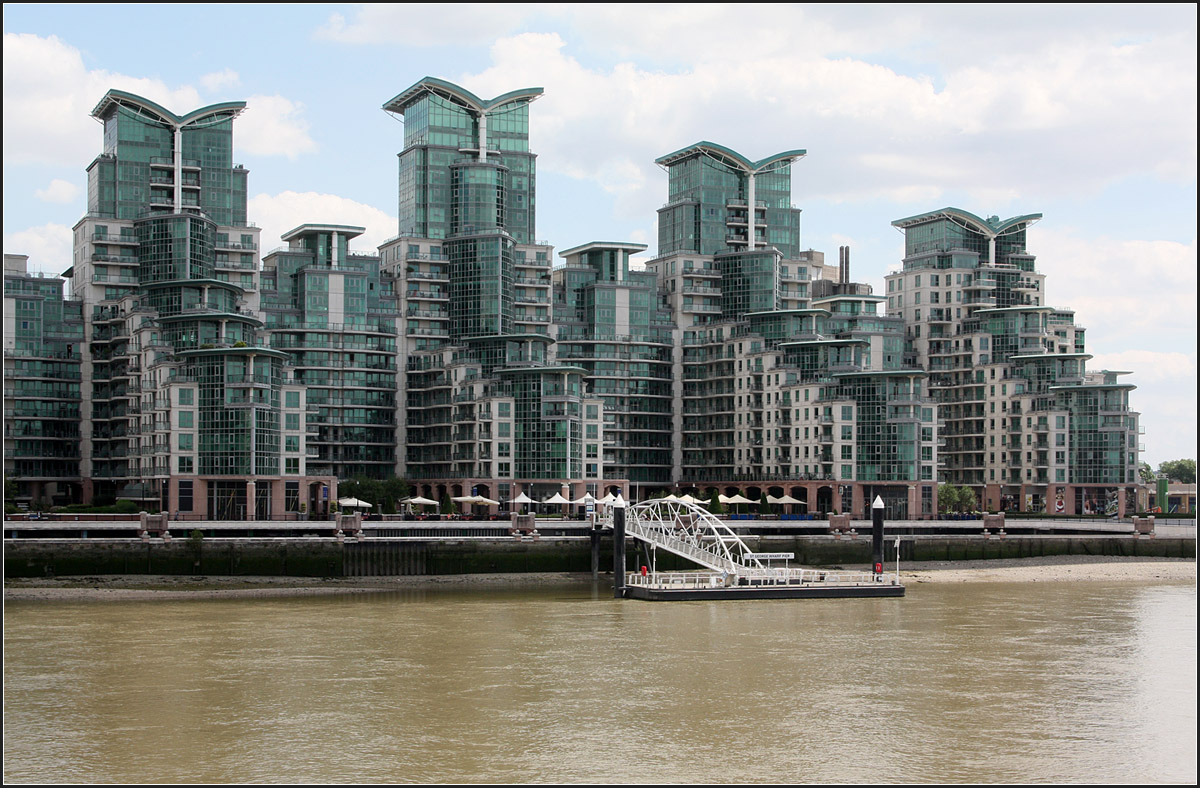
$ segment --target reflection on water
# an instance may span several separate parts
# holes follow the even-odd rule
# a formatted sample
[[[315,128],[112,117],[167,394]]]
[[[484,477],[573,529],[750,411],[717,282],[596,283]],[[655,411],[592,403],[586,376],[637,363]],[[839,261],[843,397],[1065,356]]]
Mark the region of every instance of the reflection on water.
[[[5,612],[5,780],[83,782],[480,782],[877,782],[881,781],[1032,782],[1196,781],[1196,597],[1193,585],[1027,584],[915,585],[905,599],[805,600],[654,603],[612,600],[608,586],[496,591],[429,589],[360,596],[104,603],[8,603]]]

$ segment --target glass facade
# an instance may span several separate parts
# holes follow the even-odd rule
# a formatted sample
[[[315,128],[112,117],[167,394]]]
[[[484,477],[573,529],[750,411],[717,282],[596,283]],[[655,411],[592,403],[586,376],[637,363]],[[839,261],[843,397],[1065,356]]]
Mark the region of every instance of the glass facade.
[[[81,358],[84,333],[82,302],[64,299],[62,278],[27,274],[27,257],[20,255],[5,255],[4,292],[5,479],[16,482],[15,503],[45,506],[79,501],[80,489]]]
[[[945,423],[940,478],[950,483],[973,487],[988,508],[1083,513],[1085,508],[1097,511],[1137,480],[1138,414],[1130,409],[1127,393],[1133,386],[1116,382],[1117,372],[1088,373],[1083,329],[1075,325],[1073,312],[1046,304],[1045,280],[1026,248],[1028,229],[1041,215],[984,219],[959,209],[950,208],[892,222],[905,233],[906,254],[901,272],[887,276],[888,312],[903,316],[908,327],[908,353],[930,372],[930,387]]]
[[[670,314],[658,304],[654,274],[629,270],[629,256],[646,248],[635,244],[607,244],[598,242],[564,252],[566,265],[554,271],[555,326],[557,331],[556,357],[560,361],[586,369],[585,382],[593,395],[603,400],[603,433],[584,437],[589,457],[602,459],[607,477],[645,484],[670,485],[673,444],[672,323]]]
[[[365,228],[334,225],[303,225],[284,236],[290,247],[270,253],[264,260],[262,306],[273,348],[289,353],[294,365],[293,378],[307,388],[307,471],[313,475],[334,476],[342,480],[359,478],[388,479],[396,474],[397,344],[398,300],[392,275],[381,271],[380,257],[349,252],[349,241],[362,233]],[[299,423],[284,444],[299,459]]]
[[[283,476],[304,477],[304,430],[298,423],[289,431],[284,391],[303,397],[303,387],[292,382],[288,352],[271,348],[263,331],[258,263],[258,229],[246,222],[247,172],[233,160],[232,122],[245,108],[241,102],[212,105],[180,117],[139,96],[115,90],[108,92],[92,114],[104,123],[104,150],[89,168],[89,212],[75,228],[74,264],[70,272],[74,297],[80,301],[88,324],[81,361],[81,497],[86,499],[130,498],[143,506],[200,515],[236,510],[240,516],[266,516],[284,507]],[[231,509],[222,490],[240,487],[242,504]],[[305,505],[316,502],[315,486],[308,482]],[[299,404],[289,414],[297,418],[305,406]]]

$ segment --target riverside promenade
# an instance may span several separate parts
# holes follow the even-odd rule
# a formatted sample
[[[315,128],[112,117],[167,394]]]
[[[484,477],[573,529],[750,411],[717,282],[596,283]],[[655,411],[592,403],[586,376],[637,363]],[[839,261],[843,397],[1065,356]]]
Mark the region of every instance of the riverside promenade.
[[[343,515],[336,521],[176,521],[156,516],[100,517],[70,514],[69,518],[4,520],[4,556],[6,577],[146,574],[177,575],[336,577],[402,576],[558,572],[590,573],[593,566],[592,529],[586,521],[538,517],[535,530],[520,531],[504,520],[369,520]],[[886,523],[885,560],[903,562],[951,562],[1056,556],[1095,556],[1195,558],[1195,522],[1182,520],[1146,522],[1053,518],[1014,518],[1006,520],[917,520]],[[846,518],[825,520],[730,520],[728,524],[755,551],[794,553],[796,566],[829,567],[870,562],[870,522]],[[599,567],[612,567],[611,540],[605,531],[598,539]],[[688,562],[659,554],[660,569],[690,569]],[[632,566],[639,566],[639,548],[631,543],[626,554]]]

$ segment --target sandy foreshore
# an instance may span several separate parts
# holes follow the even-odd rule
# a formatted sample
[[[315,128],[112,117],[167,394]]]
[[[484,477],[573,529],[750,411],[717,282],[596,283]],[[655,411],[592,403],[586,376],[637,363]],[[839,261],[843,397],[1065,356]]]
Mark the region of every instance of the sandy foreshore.
[[[363,578],[327,578],[122,575],[48,578],[6,578],[4,601],[96,601],[297,596],[331,594],[375,593],[410,588],[522,587],[587,583],[591,575],[578,573],[532,573]],[[1188,559],[1103,557],[1099,556],[1058,556],[1037,558],[901,564],[901,577],[904,584],[991,582],[1128,582],[1133,583],[1196,582],[1196,561]]]

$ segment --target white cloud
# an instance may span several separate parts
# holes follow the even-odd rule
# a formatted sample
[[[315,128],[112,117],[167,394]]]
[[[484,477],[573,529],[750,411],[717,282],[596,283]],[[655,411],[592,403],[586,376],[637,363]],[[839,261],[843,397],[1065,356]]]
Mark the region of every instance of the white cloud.
[[[1158,351],[1134,349],[1111,353],[1096,353],[1088,363],[1089,369],[1097,370],[1102,369],[1117,371],[1136,371],[1136,376],[1130,382],[1150,384],[1173,384],[1186,385],[1195,383],[1197,372],[1197,356],[1195,352]]]
[[[1152,347],[1174,352],[1196,352],[1197,253],[1195,240],[1187,244],[1170,241],[1119,240],[1108,238],[1081,238],[1073,232],[1039,228],[1031,249],[1038,257],[1038,269],[1047,275],[1046,304],[1075,310],[1077,323],[1087,328],[1087,348],[1112,352],[1113,348]],[[1113,320],[1112,315],[1121,315],[1120,321]]]
[[[50,223],[11,233],[5,233],[3,238],[4,254],[23,254],[29,257],[28,270],[59,274],[71,266],[73,258],[73,241],[71,228],[64,225]]]
[[[263,248],[267,250],[284,245],[280,239],[283,234],[305,223],[329,223],[364,227],[366,232],[351,241],[352,249],[366,253],[373,253],[379,244],[397,233],[398,219],[378,209],[337,195],[311,192],[302,193],[287,191],[277,194],[258,194],[249,200],[248,213],[262,229],[261,240]]]
[[[199,80],[207,92],[214,92],[229,87],[234,87],[240,84],[240,78],[237,72],[229,68],[225,68],[224,70],[204,75]]]
[[[31,34],[4,34],[3,156],[6,164],[38,163],[76,167],[91,160],[101,147],[101,130],[90,114],[109,89],[120,89],[145,97],[176,113],[186,113],[205,105],[194,86],[171,87],[156,79],[132,77],[107,71],[86,69],[79,50],[54,36],[46,38]],[[302,105],[277,96],[257,96],[247,102],[247,112],[236,125],[235,138],[238,149],[262,155],[285,155],[290,158],[317,150],[302,117]],[[209,89],[230,84],[238,75],[229,70],[200,78]]]
[[[202,105],[197,90],[187,86],[173,89],[156,79],[137,78],[100,70],[88,71],[78,50],[54,36],[44,38],[31,34],[5,33],[4,38],[3,150],[5,163],[47,163],[76,167],[94,157],[100,146],[101,131],[89,114],[109,89],[122,89],[145,97],[168,108],[185,107],[185,112]]]
[[[62,179],[53,179],[45,189],[35,190],[35,196],[40,200],[53,203],[68,203],[73,201],[79,193],[79,187],[75,184]]]
[[[806,200],[924,202],[955,191],[986,202],[1097,191],[1128,176],[1150,172],[1176,182],[1188,182],[1195,173],[1195,39],[1158,30],[1153,45],[1123,44],[1129,32],[1117,24],[1100,25],[1089,36],[1004,38],[1009,46],[952,62],[937,78],[851,55],[883,46],[887,25],[866,20],[866,46],[835,33],[838,15],[809,9],[779,9],[782,18],[764,26],[761,9],[703,7],[681,15],[677,7],[646,9],[631,26],[627,8],[572,11],[572,45],[559,33],[524,33],[499,40],[492,47],[492,66],[480,72],[460,75],[455,81],[486,97],[523,85],[545,86],[546,94],[531,110],[531,146],[540,154],[539,167],[626,191],[623,201],[651,211],[661,202],[662,189],[653,158],[705,138],[731,147],[753,158],[801,146],[811,153],[795,170],[803,174]],[[618,38],[631,56],[640,50],[652,57],[676,52],[682,64],[658,71],[640,61],[587,66],[573,53]],[[728,31],[751,23],[759,33],[752,51],[727,45]],[[965,20],[934,26],[924,19],[927,36],[969,25]],[[705,46],[707,38],[721,38],[721,45]],[[773,30],[796,32],[794,40]]]
[[[256,95],[246,100],[246,111],[238,118],[235,134],[235,144],[239,150],[250,154],[263,156],[282,155],[292,161],[302,154],[317,152],[318,146],[308,133],[309,123],[303,119],[303,103],[293,102],[279,95],[268,96]]]

